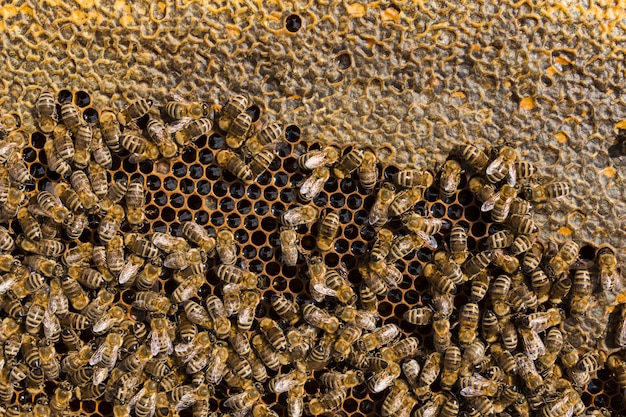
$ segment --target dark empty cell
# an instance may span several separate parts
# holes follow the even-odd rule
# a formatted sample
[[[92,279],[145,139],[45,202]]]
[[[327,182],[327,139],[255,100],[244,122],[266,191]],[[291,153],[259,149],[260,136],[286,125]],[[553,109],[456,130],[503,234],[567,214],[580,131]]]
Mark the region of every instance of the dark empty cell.
[[[236,214],[230,214],[227,218],[226,222],[229,227],[234,229],[240,227],[241,223],[241,217]]]
[[[414,207],[415,212],[422,216],[428,216],[429,212],[428,208],[428,204],[424,201],[419,201]]]
[[[264,218],[261,222],[261,228],[267,232],[272,232],[276,230],[277,224],[276,220],[272,218]]]
[[[477,245],[476,241],[473,237],[469,236],[468,235],[467,244],[468,250],[469,252],[473,252],[476,249]]]
[[[241,200],[237,202],[237,211],[241,214],[247,214],[251,211],[252,207],[251,203],[246,200]]]
[[[196,162],[197,158],[196,153],[196,149],[192,147],[188,147],[183,151],[182,156],[183,161],[187,163],[191,163]],[[204,145],[200,145],[197,140],[195,143],[197,147],[201,147]]]
[[[187,173],[187,166],[180,162],[178,162],[174,164],[172,168],[172,172],[175,176],[180,178],[185,176]]]
[[[180,181],[180,189],[183,193],[188,194],[190,194],[194,192],[195,187],[194,183],[191,179],[185,178]]]
[[[366,226],[362,228],[361,227],[360,235],[361,233],[361,238],[365,240],[370,241],[374,239],[376,235],[376,233],[375,229],[371,226]]]
[[[485,235],[486,233],[486,227],[484,223],[480,222],[478,223],[474,223],[471,228],[471,233],[474,237],[479,238]]]
[[[326,266],[332,268],[336,267],[339,263],[340,259],[338,255],[334,253],[327,253],[324,258],[324,262]]]
[[[393,310],[393,306],[390,303],[386,302],[381,302],[379,305],[378,313],[379,312],[381,316],[386,317],[392,314]]]
[[[355,210],[361,207],[362,202],[362,198],[360,195],[356,194],[352,194],[348,197],[347,201],[348,207],[353,210]]]
[[[261,194],[261,189],[255,184],[253,184],[248,186],[247,193],[247,197],[251,199],[256,199],[260,198]]]
[[[285,290],[287,287],[287,283],[286,279],[280,276],[276,276],[272,281],[272,287],[276,290],[281,292]]]
[[[198,211],[194,216],[194,221],[197,223],[202,225],[207,223],[209,219],[209,216],[207,212],[203,211]]]
[[[285,171],[289,173],[293,173],[297,171],[298,169],[298,162],[296,158],[292,157],[288,157],[282,162],[282,166]]]
[[[600,394],[594,398],[594,405],[597,407],[608,407],[609,405],[609,400],[608,396],[604,395],[605,394]]]
[[[209,138],[208,144],[209,143],[210,148],[215,150],[224,148],[225,144],[225,139],[223,136],[216,134],[212,134]]]
[[[214,156],[212,151],[208,149],[201,149],[198,155],[198,161],[203,165],[207,165],[214,161]]]
[[[427,248],[423,248],[417,251],[417,257],[420,261],[425,262],[430,262],[432,258],[432,251]]]
[[[39,132],[33,132],[31,136],[31,143],[34,148],[41,149],[44,147],[46,141],[46,137],[43,133]]]
[[[351,178],[345,178],[341,180],[340,187],[341,191],[345,194],[349,194],[355,191],[356,189],[356,181]]]
[[[244,227],[249,230],[253,230],[257,228],[259,224],[259,222],[257,217],[253,215],[250,215],[244,218]]]
[[[302,248],[308,251],[315,249],[317,243],[315,237],[310,235],[306,235],[301,238],[300,241]]]
[[[290,183],[292,187],[297,188],[301,185],[305,178],[302,174],[298,173],[294,173],[290,178]]]
[[[204,170],[201,166],[196,164],[189,167],[189,174],[193,179],[197,179],[203,176]]]
[[[352,215],[350,211],[346,209],[343,209],[338,212],[340,222],[343,224],[345,224],[349,223],[352,219]]]
[[[285,210],[285,206],[281,203],[273,203],[271,209],[272,215],[276,217],[276,218],[280,218],[282,214],[283,214]]]
[[[492,223],[491,211],[487,212],[481,212],[481,220],[486,223]]]
[[[409,290],[404,294],[404,301],[410,305],[418,304],[417,303],[419,300],[419,294],[417,291],[413,290]]]
[[[392,303],[396,303],[396,304],[402,301],[402,292],[398,289],[393,289],[388,292],[388,298]]]
[[[335,243],[334,247],[336,251],[340,253],[344,253],[348,251],[349,247],[349,244],[347,240],[343,239],[338,239]]]
[[[446,213],[445,206],[440,203],[436,203],[432,205],[431,210],[431,215],[434,217],[439,218],[443,217]]]
[[[24,161],[30,163],[36,160],[37,156],[37,151],[35,151],[35,149],[29,147],[24,149],[23,153],[23,157]]]
[[[230,196],[237,199],[242,198],[245,193],[245,186],[242,184],[238,182],[231,184],[230,189]]]
[[[187,202],[188,207],[193,210],[197,210],[201,208],[202,204],[202,200],[199,196],[195,195],[193,195],[188,197]]]
[[[601,381],[597,379],[593,379],[588,383],[587,388],[587,390],[592,394],[596,394],[602,391],[602,381]]]
[[[300,30],[300,29],[302,25],[302,20],[300,16],[296,14],[292,14],[287,17],[285,21],[285,27],[289,32],[294,33]]]
[[[86,122],[90,124],[94,124],[98,122],[98,111],[92,108],[88,108],[83,111],[83,118]]]
[[[462,189],[458,194],[458,201],[461,205],[466,206],[472,203],[473,199],[473,195],[471,191],[466,189]]]
[[[280,200],[284,202],[285,203],[290,203],[294,201],[296,197],[296,193],[294,189],[288,188],[282,188],[280,192]]]
[[[396,166],[390,166],[385,168],[384,173],[384,179],[387,181],[393,181],[399,170]]]
[[[292,148],[290,144],[283,141],[281,141],[276,144],[275,151],[280,158],[284,158],[292,154]],[[280,169],[280,159],[274,159],[270,165],[269,169],[273,171]]]
[[[170,202],[173,207],[178,208],[182,207],[184,205],[185,201],[184,196],[180,194],[177,193],[170,196]]]
[[[338,55],[335,60],[335,64],[337,65],[338,69],[343,70],[348,69],[352,64],[352,60],[350,54],[346,52],[345,52]]]
[[[281,270],[280,264],[276,262],[271,262],[266,265],[265,270],[265,271],[268,275],[275,276],[280,274]]]
[[[164,221],[169,222],[173,221],[175,218],[175,210],[169,207],[164,207],[161,213],[161,217]]]
[[[158,190],[161,186],[161,181],[158,177],[153,175],[149,175],[146,179],[146,185],[149,190]]]
[[[269,235],[268,240],[270,246],[275,247],[279,247],[280,245],[280,235],[278,232],[274,232]]]
[[[90,104],[91,100],[90,95],[86,92],[81,90],[76,93],[75,98],[75,104],[80,107],[86,107]]]
[[[158,207],[154,206],[155,205],[150,205],[146,207],[145,212],[146,216],[149,220],[153,220],[159,217],[160,212]]]
[[[470,206],[465,208],[465,217],[467,221],[473,222],[478,220],[480,216],[480,211],[478,207],[474,206]]]
[[[73,101],[73,95],[71,91],[67,90],[61,90],[58,95],[58,100],[60,104],[68,103]]]
[[[345,196],[340,193],[336,193],[330,196],[330,202],[333,207],[338,208],[343,207],[345,203]]]
[[[288,177],[286,173],[282,172],[279,172],[274,175],[274,184],[278,187],[284,187],[288,182]]]
[[[300,279],[291,279],[289,282],[289,290],[294,293],[300,293],[304,288],[304,284],[302,280]]]
[[[463,215],[463,210],[462,206],[457,204],[454,204],[448,207],[448,217],[453,220],[457,220],[461,218]]]
[[[259,119],[261,112],[261,110],[258,105],[254,104],[253,105],[249,107],[245,110],[247,114],[251,117],[253,123],[257,121]]]
[[[211,217],[211,222],[214,226],[219,227],[223,225],[225,220],[223,215],[221,213],[217,212],[213,212],[210,217]]]
[[[266,171],[265,171],[257,177],[256,182],[257,184],[262,185],[266,185],[270,184],[271,180],[272,177],[270,172]]]
[[[221,197],[225,196],[227,194],[228,188],[228,184],[222,181],[219,181],[213,184],[213,192],[216,196]]]
[[[257,246],[259,246],[265,244],[266,240],[266,233],[259,231],[252,233],[251,243]]]
[[[39,163],[33,163],[30,167],[30,172],[31,176],[37,179],[44,177],[45,175],[46,170],[44,166]]]
[[[247,245],[243,247],[242,252],[242,256],[243,256],[248,259],[252,259],[256,257],[257,252],[255,247],[251,245]]]
[[[496,223],[494,223],[489,226],[488,233],[490,235],[492,235],[498,232],[505,230],[506,228],[504,225]]]
[[[358,210],[354,215],[354,220],[356,224],[360,226],[366,224],[368,224],[369,213],[367,211],[363,210]],[[348,203],[349,205],[349,201],[348,199]]]
[[[266,246],[259,249],[259,257],[263,260],[267,262],[268,261],[274,256],[274,250]]]
[[[324,190],[330,193],[336,192],[338,188],[338,183],[336,179],[332,177],[328,179],[324,185]]]
[[[254,210],[256,214],[261,216],[267,214],[269,211],[269,205],[264,201],[259,201],[254,204]]]
[[[247,242],[249,238],[248,232],[242,229],[239,229],[235,231],[234,236],[238,243],[242,244]]]
[[[356,400],[352,398],[349,398],[345,400],[343,404],[343,408],[346,412],[351,413],[355,412],[358,408],[358,404]]]
[[[587,260],[593,260],[595,257],[595,250],[592,246],[586,245],[582,246],[579,252],[579,255],[580,259]]]
[[[178,186],[178,181],[176,178],[172,177],[166,177],[164,180],[163,184],[165,189],[169,191],[171,191],[175,190]]]
[[[424,199],[430,202],[433,202],[438,200],[439,198],[439,194],[438,190],[434,187],[428,187],[424,192]]]
[[[320,207],[323,207],[327,205],[328,201],[328,197],[326,193],[322,192],[318,194],[313,198],[313,202],[316,206]]]
[[[202,180],[197,183],[196,187],[197,191],[200,195],[205,195],[209,194],[211,190],[211,183],[205,180]]]
[[[287,141],[293,143],[297,142],[300,138],[300,129],[298,126],[294,125],[290,125],[286,127],[285,132],[285,137]]]
[[[346,225],[343,232],[343,236],[347,239],[351,240],[356,238],[357,237],[359,233],[359,229],[356,225],[351,224],[347,225]]]
[[[123,162],[123,170],[128,173],[132,173],[136,171],[137,169],[137,164],[135,164],[131,163],[128,159],[124,159]]]
[[[455,201],[455,197],[453,196],[441,196],[441,201],[445,204],[450,204],[454,202]]]
[[[182,210],[178,212],[178,221],[183,222],[187,222],[191,221],[193,216],[189,210]]]
[[[364,255],[367,251],[367,246],[364,242],[356,241],[351,244],[351,251],[354,255],[359,256]]]
[[[160,191],[159,191],[154,194],[154,202],[158,205],[162,206],[166,205],[168,201],[168,197],[167,196],[164,192]]]

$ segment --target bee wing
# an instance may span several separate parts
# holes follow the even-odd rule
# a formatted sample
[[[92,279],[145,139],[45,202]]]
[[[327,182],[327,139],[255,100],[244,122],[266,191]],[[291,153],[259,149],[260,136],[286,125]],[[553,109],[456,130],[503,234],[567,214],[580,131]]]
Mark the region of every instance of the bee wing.
[[[17,276],[14,274],[6,274],[0,283],[0,295],[6,293],[17,281]]]
[[[189,117],[185,117],[183,118],[175,121],[169,125],[168,124],[167,129],[166,129],[169,134],[173,134],[183,129],[183,128],[193,119]]]
[[[106,343],[102,342],[97,349],[91,357],[88,364],[92,366],[98,364],[102,359],[104,352],[106,349]]]
[[[427,246],[432,249],[437,249],[438,245],[437,241],[434,236],[426,234],[427,233],[422,232],[418,232],[417,235],[424,240],[424,245]]]
[[[498,192],[493,194],[489,199],[485,201],[481,207],[481,211],[484,212],[491,211],[494,207],[496,202],[500,197],[500,192]]]
[[[187,393],[183,395],[175,406],[175,410],[178,411],[191,407],[197,400],[198,399],[195,392],[192,391]]]
[[[517,171],[515,163],[511,163],[508,167],[508,171],[506,177],[508,185],[515,187],[516,183],[517,175]]]
[[[172,92],[171,91],[170,95],[173,101],[179,102],[182,103],[186,103],[186,102],[183,97],[176,93]]]
[[[607,290],[608,290],[612,289],[617,279],[617,274],[614,272],[601,272],[600,277],[600,281],[602,289]]]
[[[50,310],[46,310],[44,314],[43,320],[42,325],[43,323],[44,334],[46,338],[50,339],[56,334],[61,331],[61,326],[59,321],[57,317]]]
[[[100,333],[105,331],[113,324],[114,320],[114,319],[107,314],[102,317],[95,322],[92,330],[96,333]]]
[[[109,371],[107,368],[101,367],[95,367],[93,370],[93,378],[92,376],[93,384],[96,386],[103,382],[107,378]]]
[[[505,159],[501,156],[499,156],[487,166],[486,171],[485,171],[487,175],[490,175],[497,171],[502,165]]]
[[[461,395],[465,397],[474,397],[483,396],[484,394],[483,390],[478,389],[473,387],[464,387],[460,392]]]

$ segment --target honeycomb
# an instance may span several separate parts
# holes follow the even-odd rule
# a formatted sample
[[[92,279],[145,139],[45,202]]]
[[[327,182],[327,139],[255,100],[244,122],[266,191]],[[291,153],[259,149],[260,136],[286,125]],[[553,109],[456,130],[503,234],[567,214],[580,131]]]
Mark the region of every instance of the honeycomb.
[[[386,164],[439,168],[453,147],[463,143],[515,144],[523,157],[534,162],[547,177],[572,179],[572,196],[557,203],[535,208],[543,239],[567,238],[586,243],[583,259],[594,259],[595,249],[607,243],[616,248],[621,263],[624,259],[623,181],[620,171],[624,156],[608,154],[615,135],[614,126],[624,118],[621,102],[621,57],[623,9],[606,3],[570,5],[566,2],[488,3],[430,2],[426,5],[388,1],[372,5],[338,2],[318,4],[256,4],[251,2],[213,3],[192,2],[97,5],[90,1],[69,2],[48,1],[40,5],[16,2],[2,4],[2,51],[5,74],[0,103],[3,114],[18,113],[27,132],[34,129],[33,105],[42,85],[91,92],[92,109],[112,106],[121,109],[128,100],[148,96],[163,104],[173,93],[220,103],[233,91],[252,93],[263,113],[300,127],[302,136],[312,142],[347,144],[367,142],[383,147]],[[195,181],[199,171],[183,159],[187,169],[174,202],[167,188],[150,190],[150,198],[158,196],[145,213],[162,231],[180,222],[179,211],[201,222],[221,201],[217,193],[203,206],[200,192],[186,199],[182,184]],[[619,410],[617,389],[608,372],[602,370],[584,399]],[[114,169],[144,177],[164,181],[167,164],[143,163],[149,174],[117,158]],[[42,135],[33,134],[26,158],[43,180],[48,176],[40,159]],[[188,149],[188,159],[201,153]]]
[[[183,224],[194,221],[214,237],[227,228],[235,238],[236,256],[258,279],[257,288],[261,296],[251,334],[258,333],[265,318],[287,325],[271,303],[274,294],[284,295],[302,306],[315,299],[310,283],[313,257],[320,256],[328,269],[344,270],[351,286],[358,290],[364,280],[362,266],[367,264],[381,231],[369,219],[382,183],[399,181],[404,170],[393,164],[377,164],[376,188],[369,191],[356,173],[337,180],[337,167],[309,203],[321,213],[338,213],[339,230],[328,252],[317,249],[320,224],[316,216],[310,223],[296,226],[300,253],[294,266],[285,265],[280,234],[283,214],[299,204],[299,187],[311,174],[301,168],[301,156],[327,146],[304,137],[299,125],[287,125],[276,144],[271,162],[253,183],[247,184],[217,163],[219,153],[227,148],[228,137],[216,127],[198,138],[175,158],[137,161],[125,151],[113,154],[108,183],[139,181],[143,184],[146,222],[136,228],[127,220],[120,225],[125,242],[133,232],[145,237],[159,231],[180,238]],[[449,194],[444,193],[441,184],[443,171],[437,173],[408,209],[426,218],[441,222],[428,245],[422,244],[393,263],[402,277],[396,287],[390,286],[377,303],[378,326],[398,325],[402,339],[418,335],[421,349],[408,357],[417,357],[421,365],[439,348],[430,324],[416,325],[407,319],[406,312],[416,307],[436,306],[441,293],[427,278],[426,269],[435,264],[437,249],[452,247],[451,232],[456,225],[467,231],[470,257],[489,249],[489,238],[506,228],[494,220],[495,212],[487,210],[469,186],[478,173],[463,152],[457,152],[449,158],[464,162],[465,170]],[[562,326],[564,339],[580,356],[600,350],[610,353],[621,352],[614,339],[620,325],[615,306],[623,301],[625,285],[619,280],[614,288],[593,295],[585,305],[589,312],[572,314],[574,295],[561,305],[565,309]],[[618,415],[626,409],[615,374],[600,365],[579,388],[581,400],[589,410],[610,410]],[[34,181],[25,183],[25,191],[29,197],[64,179],[50,168],[45,146],[57,133],[48,135],[39,130],[29,134],[22,156]],[[349,416],[380,416],[388,390],[375,391],[369,386],[372,376],[368,371],[368,382],[361,380],[339,404],[342,413]],[[60,375],[39,386],[17,384],[9,406],[25,409],[47,397],[51,400],[64,380],[76,380],[70,371],[63,370]],[[65,415],[109,416],[119,401],[111,394],[86,394],[81,391],[70,403]],[[153,323],[156,319],[134,303],[141,289],[138,283],[124,284],[115,280],[106,286],[119,289],[113,305],[124,306],[128,323]],[[473,281],[464,281],[451,294],[451,310],[444,319],[461,328],[463,308],[471,302],[478,302],[481,316],[486,309],[497,307],[493,297],[476,300],[472,292]],[[62,113],[62,103],[73,102],[85,122],[96,126],[103,112],[93,105],[89,92],[62,90],[56,94],[56,111]],[[205,280],[191,295],[191,299],[204,301],[211,296],[225,297],[224,284],[217,271],[224,258],[219,251],[217,257],[209,260]],[[86,228],[75,240],[62,233],[58,236],[71,249],[82,243],[102,243],[100,228],[106,213],[97,209],[89,212]],[[305,397],[309,404],[327,390],[320,381],[330,371],[343,371],[349,362],[333,361],[308,375],[304,385]],[[573,278],[579,268],[588,269],[599,280],[598,259],[601,248],[586,244],[576,248],[575,256],[582,264],[566,276]],[[215,385],[215,392],[207,400],[210,410],[228,412],[227,399],[241,392],[241,388],[228,382]],[[280,415],[286,415],[286,394],[272,395],[265,380],[262,401]],[[151,288],[172,298],[180,283],[169,270]],[[102,346],[106,337],[93,325],[79,333],[83,342]],[[384,227],[400,238],[408,233],[406,219],[391,217]],[[323,297],[317,305],[339,316],[343,303],[332,297]],[[460,401],[461,410],[469,411],[476,404],[454,384],[451,391]],[[433,399],[421,398],[415,408],[431,405],[439,392],[447,392],[437,380],[427,392],[435,392]],[[288,359],[277,371],[267,370],[270,377],[292,373],[297,369]],[[516,309],[518,314],[549,311],[546,303]],[[10,220],[7,228],[13,237],[26,232],[18,220]],[[4,311],[21,322],[20,316],[9,307],[12,296],[6,293],[2,298]],[[183,303],[178,303],[178,310],[168,310],[166,317],[176,324],[183,313]],[[505,264],[492,263],[487,269],[493,277],[508,271]],[[70,349],[61,341],[54,343],[59,358],[66,359]],[[80,280],[80,285],[94,298],[100,287]],[[252,105],[248,110],[255,114],[254,122],[265,126],[268,121]],[[179,354],[170,354],[167,364],[185,368]],[[194,384],[192,375],[181,372],[180,387]],[[27,294],[24,303],[28,313],[37,296]],[[461,330],[452,330],[453,344],[461,343]],[[357,148],[349,145],[340,151],[343,159]],[[133,351],[119,353],[117,369]],[[524,378],[513,378],[511,383],[523,389]],[[160,266],[165,255],[153,256],[151,262]],[[144,115],[137,122],[139,128],[146,128],[148,121]],[[174,334],[171,341],[177,349],[183,342]],[[25,132],[21,129],[8,133],[7,140]],[[14,253],[19,260],[30,251],[25,249]],[[191,409],[181,406],[180,415],[191,415]],[[127,263],[133,256],[129,246],[125,251]],[[152,339],[144,336],[139,342],[152,345]],[[521,342],[514,352],[528,350]],[[510,406],[502,406],[512,413],[521,413]],[[563,368],[577,369],[563,360]],[[514,307],[516,299],[511,297],[508,302]],[[159,117],[154,109],[149,117]],[[19,359],[28,361],[26,352]]]

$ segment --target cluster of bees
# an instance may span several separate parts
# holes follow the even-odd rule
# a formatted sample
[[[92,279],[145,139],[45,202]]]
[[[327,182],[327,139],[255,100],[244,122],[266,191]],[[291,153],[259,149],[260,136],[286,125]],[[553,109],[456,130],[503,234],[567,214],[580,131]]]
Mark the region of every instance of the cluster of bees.
[[[548,204],[570,193],[567,182],[535,182],[535,168],[508,145],[488,152],[471,145],[460,147],[438,171],[406,169],[384,179],[375,150],[353,147],[343,150],[328,146],[295,155],[304,178],[297,186],[297,203],[284,210],[279,217],[280,263],[297,269],[308,285],[297,299],[287,292],[273,292],[265,301],[260,276],[239,263],[240,248],[231,229],[221,228],[214,233],[194,222],[182,222],[179,236],[159,232],[145,233],[145,193],[142,179],[111,181],[112,158],[126,158],[133,162],[174,158],[198,138],[218,131],[226,146],[215,153],[216,163],[249,186],[270,166],[286,133],[279,122],[258,122],[258,110],[244,95],[234,95],[210,118],[207,104],[173,100],[156,112],[149,100],[138,99],[122,110],[104,109],[94,124],[71,102],[44,90],[36,103],[38,128],[47,137],[44,148],[48,169],[61,177],[36,190],[21,151],[29,144],[16,119],[3,118],[0,141],[0,219],[12,227],[0,228],[0,294],[2,298],[0,397],[4,416],[65,416],[73,399],[108,401],[114,416],[172,416],[187,412],[194,416],[279,416],[264,400],[268,393],[285,395],[285,415],[343,415],[341,409],[352,389],[362,385],[373,395],[384,395],[379,410],[382,416],[562,416],[605,415],[606,409],[587,410],[580,395],[595,371],[607,365],[626,387],[626,359],[597,349],[574,347],[563,329],[564,323],[582,316],[597,292],[622,290],[614,252],[603,246],[591,263],[580,262],[578,244],[570,240],[555,248],[538,240],[540,226],[533,219],[533,204]],[[366,221],[377,232],[373,244],[355,266],[359,282],[347,278],[353,271],[327,266],[325,255],[333,251],[343,223],[337,210],[320,210],[315,201],[329,181],[351,178],[358,179],[359,192],[373,197]],[[417,209],[433,189],[442,201],[453,201],[461,188],[470,189],[490,227],[489,236],[473,244],[464,226]],[[379,302],[406,280],[429,289],[401,319],[416,331],[380,317]],[[422,249],[431,254],[419,274],[407,276],[402,267]],[[299,239],[316,228],[314,249],[302,249]],[[626,346],[626,321],[622,320],[614,340],[619,347]],[[258,318],[261,303],[268,302],[274,313]],[[28,394],[22,406],[12,405],[19,390]],[[314,380],[324,388],[312,394],[305,387]],[[228,393],[218,406],[213,398]],[[163,283],[175,283],[169,295]],[[208,284],[212,273],[220,284]]]

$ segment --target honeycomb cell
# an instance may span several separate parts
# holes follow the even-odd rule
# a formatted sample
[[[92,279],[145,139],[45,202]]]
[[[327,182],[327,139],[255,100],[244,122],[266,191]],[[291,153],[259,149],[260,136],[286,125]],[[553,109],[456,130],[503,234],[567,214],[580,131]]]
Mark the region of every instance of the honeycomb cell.
[[[213,186],[213,194],[218,197],[222,197],[226,195],[228,191],[228,185],[226,182],[222,181],[217,181]]]
[[[232,229],[240,227],[241,223],[241,217],[238,215],[233,213],[227,216],[226,223]]]
[[[442,218],[446,213],[446,209],[444,205],[440,203],[434,203],[431,207],[430,212],[432,216],[438,218]]]
[[[348,207],[352,210],[357,210],[361,207],[363,200],[361,196],[357,194],[350,194],[347,199],[347,203]]]
[[[172,170],[171,171],[176,177],[180,178],[184,177],[187,173],[187,165],[181,162],[177,162],[172,166]]]
[[[219,150],[224,148],[225,146],[225,138],[222,136],[218,134],[213,134],[209,137],[208,144],[209,142],[209,147],[214,150]]]
[[[31,136],[31,143],[34,148],[39,149],[43,149],[46,141],[47,140],[45,135],[39,132],[34,132]]]
[[[237,210],[240,214],[244,215],[249,213],[252,209],[252,204],[246,200],[242,200],[237,202]]]
[[[201,195],[206,195],[210,193],[211,189],[211,183],[208,181],[204,180],[200,180],[196,185],[196,191]]]
[[[286,127],[285,132],[285,138],[288,142],[293,143],[297,142],[300,138],[301,132],[299,127],[295,125],[290,125]]]
[[[176,217],[176,211],[169,207],[164,207],[161,211],[161,217],[164,221],[169,222],[173,222]]]
[[[97,110],[93,108],[88,108],[84,110],[82,115],[85,122],[86,122],[93,125],[97,123],[99,119],[99,115]]]
[[[166,177],[163,181],[163,185],[164,189],[168,191],[172,191],[178,188],[178,181],[176,178],[172,177]]]
[[[179,194],[174,194],[170,196],[170,203],[173,207],[178,208],[182,207],[185,203],[185,199],[183,195]]]
[[[184,149],[181,156],[183,161],[187,163],[188,164],[196,162],[198,160],[196,150],[192,147],[186,147],[188,148]],[[204,145],[204,140],[203,142],[204,135],[201,136],[201,137],[197,139],[194,143],[198,148],[202,148]],[[209,163],[213,160],[210,161],[206,163]]]
[[[204,173],[204,170],[201,165],[198,164],[194,164],[189,167],[189,176],[193,179],[197,179],[201,178]]]
[[[262,219],[261,224],[262,229],[267,232],[272,232],[276,230],[277,224],[276,220],[272,218],[267,217]]]
[[[89,106],[91,102],[91,99],[90,94],[84,91],[77,91],[74,97],[74,104],[75,104],[80,107],[85,107]]]
[[[214,156],[212,151],[208,149],[203,149],[199,151],[198,156],[198,162],[203,165],[208,165],[212,163],[214,159]],[[207,171],[209,168],[220,170],[219,169],[218,167],[207,167]],[[219,177],[219,173],[216,177],[211,179],[215,179]],[[207,177],[209,177],[208,171],[207,172]]]
[[[471,228],[470,234],[471,233],[473,237],[478,238],[482,237],[486,234],[487,230],[487,229],[484,223],[474,223]]]
[[[257,215],[262,216],[268,213],[269,211],[269,205],[267,202],[263,201],[259,201],[254,204],[254,211]]]
[[[67,90],[60,90],[58,94],[58,102],[62,104],[72,102],[73,100],[73,94],[71,91]]]
[[[194,214],[194,221],[199,224],[201,225],[206,224],[209,220],[209,215],[207,212],[203,211],[199,211]]]

